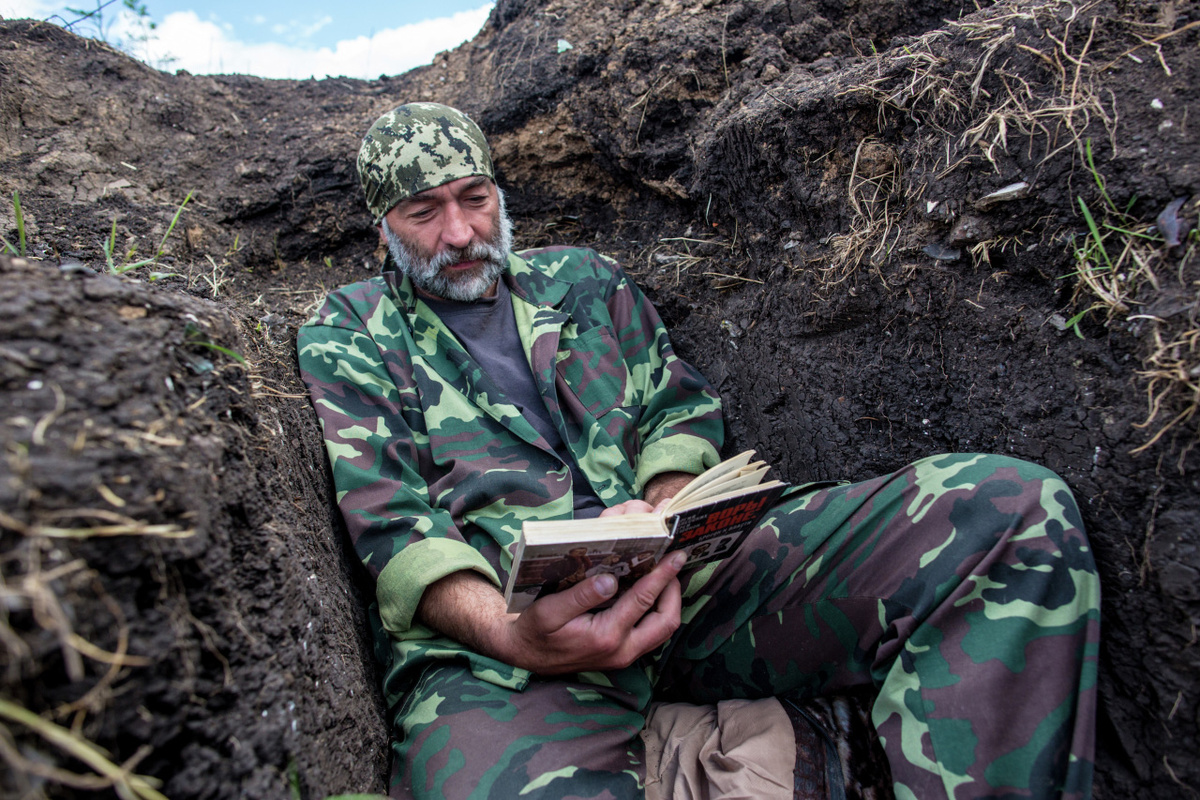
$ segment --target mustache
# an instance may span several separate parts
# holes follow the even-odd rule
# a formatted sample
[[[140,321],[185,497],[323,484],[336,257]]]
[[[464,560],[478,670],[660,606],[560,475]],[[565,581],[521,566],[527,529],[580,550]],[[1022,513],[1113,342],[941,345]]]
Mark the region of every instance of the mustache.
[[[444,267],[463,262],[476,260],[501,262],[505,260],[504,255],[499,248],[485,241],[476,241],[463,248],[450,248],[439,253],[429,260],[428,265],[429,271],[435,273],[439,271]]]

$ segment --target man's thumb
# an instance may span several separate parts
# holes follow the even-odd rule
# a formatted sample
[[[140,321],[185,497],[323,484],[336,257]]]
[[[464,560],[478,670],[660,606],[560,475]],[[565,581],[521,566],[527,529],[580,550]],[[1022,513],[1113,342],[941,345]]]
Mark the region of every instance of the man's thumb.
[[[601,600],[605,600],[615,594],[617,587],[617,580],[612,574],[602,573],[594,578],[592,584],[594,589],[600,596]]]

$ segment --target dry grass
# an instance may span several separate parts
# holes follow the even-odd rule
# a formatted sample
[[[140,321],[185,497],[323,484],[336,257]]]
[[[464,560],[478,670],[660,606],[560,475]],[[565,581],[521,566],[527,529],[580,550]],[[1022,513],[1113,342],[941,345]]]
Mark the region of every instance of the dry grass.
[[[1139,221],[1118,210],[1108,198],[1098,177],[1106,205],[1098,221],[1081,199],[1080,204],[1088,224],[1088,233],[1079,235],[1073,253],[1077,270],[1071,275],[1077,279],[1073,302],[1078,311],[1075,322],[1089,312],[1103,314],[1106,325],[1125,324],[1149,343],[1139,375],[1146,381],[1148,414],[1139,427],[1150,431],[1150,438],[1132,452],[1144,452],[1169,433],[1190,430],[1200,418],[1200,261],[1195,233],[1180,246],[1170,248],[1154,225]],[[1200,202],[1194,201],[1179,211],[1182,217],[1195,218],[1200,211]],[[1192,435],[1182,447],[1181,458],[1196,442],[1198,438]]]
[[[1194,230],[1187,242],[1182,256],[1175,262],[1164,259],[1156,265],[1163,273],[1173,266],[1168,278],[1156,279],[1158,302],[1146,304],[1140,313],[1129,315],[1130,322],[1144,321],[1150,325],[1152,345],[1139,374],[1146,382],[1148,413],[1140,427],[1151,431],[1151,438],[1133,452],[1140,452],[1150,447],[1171,431],[1187,431],[1179,462],[1182,466],[1184,455],[1200,441],[1200,370],[1200,238]],[[1200,211],[1200,201],[1190,203],[1192,218]],[[1151,270],[1156,264],[1151,261],[1144,269]]]
[[[972,259],[972,263],[975,268],[980,268],[991,265],[991,258],[994,253],[1003,254],[1011,250],[1014,254],[1025,245],[1019,237],[994,237],[977,243],[968,248],[968,253]]]
[[[320,282],[317,287],[309,289],[299,289],[271,288],[266,290],[272,294],[284,296],[285,309],[290,313],[296,314],[303,319],[307,319],[313,315],[324,301],[329,292],[324,283]]]
[[[944,148],[925,169],[940,180],[956,170],[982,167],[998,174],[1011,167],[1014,145],[1035,165],[1064,157],[1072,174],[1083,164],[1095,178],[1105,205],[1094,216],[1086,206],[1078,209],[1089,225],[1068,251],[1074,263],[1076,326],[1086,313],[1101,314],[1106,325],[1123,325],[1139,332],[1147,343],[1141,375],[1146,380],[1148,441],[1137,450],[1147,449],[1169,433],[1194,429],[1200,421],[1200,283],[1196,278],[1195,239],[1190,247],[1169,249],[1150,223],[1134,219],[1114,205],[1092,159],[1091,138],[1107,138],[1110,152],[1116,152],[1118,127],[1115,96],[1104,86],[1104,73],[1122,59],[1156,59],[1167,77],[1173,75],[1161,42],[1200,23],[1144,25],[1130,19],[1115,19],[1098,14],[1096,2],[1048,0],[1039,4],[976,15],[909,42],[902,55],[886,54],[877,61],[877,76],[842,93],[869,98],[876,106],[881,131],[891,114],[902,113],[944,138]],[[849,192],[854,214],[849,232],[831,237],[834,259],[822,272],[822,282],[831,285],[844,281],[864,260],[876,266],[899,241],[897,217],[902,213],[889,198],[906,190],[899,184],[921,169],[915,166],[903,173],[862,175],[858,154],[850,171]],[[1115,58],[1097,51],[1100,30],[1105,25],[1118,26],[1130,45]],[[1016,237],[980,242],[968,250],[975,265],[987,264],[993,251],[1020,244]],[[1163,297],[1184,298],[1164,317]],[[1185,215],[1196,220],[1196,203]]]
[[[867,96],[876,106],[882,131],[890,114],[899,111],[939,133],[945,144],[927,171],[941,179],[959,169],[985,165],[997,173],[1012,144],[1020,139],[1031,156],[1043,162],[1070,150],[1072,159],[1083,154],[1085,132],[1098,122],[1112,137],[1117,123],[1111,100],[1098,87],[1099,66],[1090,57],[1097,19],[1093,16],[1084,36],[1075,33],[1083,8],[1065,0],[1056,0],[981,20],[950,22],[946,30],[931,32],[907,45],[903,55],[880,56],[877,77],[846,90],[843,95]],[[903,218],[923,193],[924,185],[905,186],[906,178],[918,171],[915,165],[903,170],[898,154],[881,167],[877,159],[869,159],[872,168],[863,170],[864,154],[880,145],[868,137],[858,143],[847,184],[853,214],[848,231],[829,238],[834,258],[819,272],[822,286],[836,285],[847,279],[865,261],[882,280],[882,267],[901,243]],[[947,44],[957,34],[973,54],[947,55]],[[986,261],[989,244],[971,251],[973,259]]]
[[[57,642],[64,672],[73,683],[88,679],[87,661],[99,666],[100,675],[80,698],[39,715],[8,698],[0,697],[0,755],[17,787],[47,782],[75,789],[94,791],[109,790],[125,800],[158,800],[157,779],[132,774],[135,767],[151,750],[144,746],[126,763],[116,765],[103,750],[85,738],[82,732],[88,716],[100,713],[113,701],[116,681],[130,668],[150,666],[152,660],[129,653],[129,626],[119,604],[106,593],[97,573],[82,559],[70,558],[55,540],[120,535],[142,535],[169,539],[192,534],[175,526],[147,524],[103,509],[73,509],[50,515],[44,523],[27,523],[0,511],[0,528],[17,535],[11,546],[0,554],[0,652],[4,652],[5,682],[16,686],[26,671],[36,668],[35,655],[25,639],[13,626],[14,613]],[[75,631],[75,608],[96,605],[107,608],[116,642],[114,650],[106,650]],[[31,758],[29,749],[18,744],[18,731],[24,740],[34,735],[66,757],[85,766],[91,772],[77,772],[49,764],[45,758]],[[59,527],[62,520],[92,521],[100,523],[84,527]]]
[[[1147,284],[1155,290],[1161,288],[1152,266],[1160,258],[1155,251],[1155,238],[1150,235],[1151,226],[1142,224],[1135,227],[1119,228],[1106,224],[1098,242],[1093,233],[1082,235],[1084,243],[1073,250],[1077,268],[1071,277],[1077,278],[1073,299],[1075,306],[1086,305],[1085,312],[1094,310],[1103,312],[1108,322],[1129,315]],[[1109,247],[1115,244],[1116,256],[1109,256]]]
[[[189,277],[189,287],[196,286],[201,279],[207,285],[214,299],[219,296],[222,288],[234,281],[226,275],[225,270],[228,265],[228,261],[223,259],[219,264],[208,254],[204,256],[211,266],[211,272],[200,272]]]
[[[881,264],[885,262],[899,239],[902,205],[917,198],[904,198],[900,160],[894,150],[870,138],[859,141],[851,168],[847,190],[853,213],[849,233],[832,235],[828,241],[834,253],[834,261],[819,270],[821,287],[832,287],[846,280],[865,259],[877,274]]]
[[[112,790],[123,800],[167,800],[156,788],[162,783],[156,778],[133,774],[133,768],[152,751],[148,746],[141,747],[133,757],[120,765],[114,764],[106,752],[74,731],[63,727],[30,712],[17,704],[0,698],[0,719],[18,724],[35,733],[44,740],[92,769],[91,774],[79,773],[56,767],[28,758],[20,752],[14,739],[6,726],[0,722],[0,757],[23,776],[29,776],[72,788],[88,791]]]
[[[1097,119],[1111,136],[1115,135],[1116,115],[1113,98],[1109,96],[1107,107],[1101,91],[1097,87],[1098,65],[1089,60],[1099,17],[1092,17],[1086,39],[1076,53],[1071,52],[1072,28],[1080,9],[1066,3],[1072,12],[1057,37],[1050,27],[1042,31],[1049,45],[1040,49],[1019,42],[1011,47],[1040,61],[1049,80],[1032,82],[1007,61],[994,70],[1004,89],[997,98],[989,98],[987,112],[962,134],[959,145],[978,150],[998,172],[997,153],[1007,153],[1009,130],[1020,131],[1031,143],[1040,139],[1044,144],[1041,160],[1046,161],[1071,147],[1081,154],[1085,133]],[[983,76],[993,55],[1013,38],[1011,32],[992,36],[987,42],[985,53],[971,87],[971,102],[973,107],[979,103]]]
[[[1058,0],[982,20],[950,22],[947,30],[929,33],[906,47],[906,54],[893,58],[886,74],[847,90],[844,94],[866,95],[878,103],[881,125],[890,111],[901,111],[940,131],[948,140],[944,160],[935,170],[942,177],[961,166],[983,160],[998,170],[1000,156],[1008,152],[1010,138],[1019,133],[1030,149],[1041,142],[1040,160],[1045,161],[1071,147],[1081,148],[1085,131],[1098,120],[1112,136],[1116,130],[1114,99],[1100,90],[1098,77],[1104,65],[1093,62],[1091,53],[1098,17],[1092,17],[1083,42],[1077,45],[1074,28],[1087,6]],[[954,69],[952,61],[933,48],[957,32],[964,34],[967,45],[976,52],[970,69]],[[989,90],[983,85],[989,74],[1000,82]],[[1018,27],[1037,32],[1018,37]],[[1032,64],[1040,68],[1040,74],[1033,74]]]
[[[737,237],[736,228],[733,240],[718,236],[707,237],[687,235],[661,238],[639,255],[634,263],[645,267],[632,269],[637,275],[654,272],[670,276],[672,286],[679,286],[685,275],[702,275],[710,280],[714,288],[721,289],[730,288],[745,283],[761,283],[761,281],[741,275],[740,271],[750,262],[746,256],[737,257]]]
[[[1153,430],[1152,438],[1133,452],[1140,452],[1150,447],[1173,429],[1193,427],[1200,413],[1200,328],[1194,325],[1170,337],[1164,335],[1166,326],[1157,325],[1153,331],[1154,345],[1152,353],[1144,362],[1146,367],[1140,374],[1147,380],[1146,391],[1149,409],[1147,418],[1139,427]],[[1196,442],[1194,437],[1183,449],[1190,449]]]

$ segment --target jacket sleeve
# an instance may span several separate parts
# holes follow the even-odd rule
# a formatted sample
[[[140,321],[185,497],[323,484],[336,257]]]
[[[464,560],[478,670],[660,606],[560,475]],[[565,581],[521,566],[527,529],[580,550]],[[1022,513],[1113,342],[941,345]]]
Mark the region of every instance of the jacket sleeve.
[[[384,627],[395,637],[404,639],[414,624],[414,615],[426,587],[446,575],[466,568],[477,571],[499,587],[499,578],[482,553],[467,543],[448,512],[430,502],[429,490],[418,469],[427,437],[420,414],[407,409],[417,408],[415,385],[398,385],[394,376],[407,374],[404,369],[389,369],[389,361],[406,359],[395,325],[381,324],[387,313],[377,304],[364,307],[363,299],[333,294],[298,334],[299,366],[321,424],[338,503],[356,552],[376,580],[376,592]]]
[[[638,490],[642,491],[649,480],[658,474],[675,470],[697,474],[719,462],[719,451],[725,437],[720,398],[700,372],[675,354],[665,326],[651,303],[618,265],[606,258],[614,270],[606,302],[630,376],[635,398],[642,408],[638,425],[640,448],[636,469]]]

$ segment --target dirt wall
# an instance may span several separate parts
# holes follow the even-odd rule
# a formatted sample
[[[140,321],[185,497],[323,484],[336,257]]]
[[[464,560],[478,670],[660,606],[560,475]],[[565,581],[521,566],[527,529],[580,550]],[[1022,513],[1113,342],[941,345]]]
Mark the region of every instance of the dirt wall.
[[[30,258],[0,262],[1,560],[6,594],[1,695],[105,746],[116,764],[140,757],[133,772],[159,778],[168,797],[305,796],[378,787],[386,757],[354,566],[341,542],[317,430],[294,369],[293,333],[325,290],[376,271],[375,240],[352,174],[359,135],[377,114],[404,100],[431,99],[463,106],[488,130],[522,244],[586,243],[617,256],[637,275],[675,331],[678,348],[718,385],[727,403],[732,448],[757,447],[789,479],[866,477],[936,451],[998,451],[1040,461],[1061,472],[1081,500],[1103,574],[1104,624],[1097,797],[1172,797],[1199,782],[1196,624],[1200,616],[1195,396],[1197,144],[1189,118],[1197,93],[1195,5],[1055,2],[990,5],[810,2],[530,2],[500,2],[480,36],[426,68],[381,81],[284,81],[163,74],[45,24],[0,22],[0,192],[20,191]],[[78,766],[21,724],[8,722],[20,760]],[[24,767],[11,779],[62,797],[72,792]],[[0,228],[15,242],[16,219],[5,203]]]

